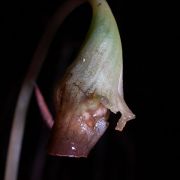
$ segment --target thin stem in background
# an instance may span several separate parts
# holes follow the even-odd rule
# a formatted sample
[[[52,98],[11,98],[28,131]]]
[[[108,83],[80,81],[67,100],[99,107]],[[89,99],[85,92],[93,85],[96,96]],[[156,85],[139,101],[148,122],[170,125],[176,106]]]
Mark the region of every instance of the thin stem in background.
[[[27,74],[22,84],[22,87],[20,91],[15,110],[10,137],[6,163],[4,180],[17,180],[18,176],[19,163],[22,145],[23,136],[25,127],[25,122],[27,111],[32,93],[33,91],[34,84],[41,69],[41,67],[48,52],[48,49],[58,28],[69,13],[85,1],[83,0],[68,0],[63,6],[59,8],[53,17],[51,22],[48,25],[42,38],[37,48],[33,58]]]

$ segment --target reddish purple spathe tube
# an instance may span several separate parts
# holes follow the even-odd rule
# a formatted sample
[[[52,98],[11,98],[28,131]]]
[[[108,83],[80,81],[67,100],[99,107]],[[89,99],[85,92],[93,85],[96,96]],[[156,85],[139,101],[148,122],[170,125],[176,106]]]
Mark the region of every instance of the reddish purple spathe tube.
[[[58,115],[52,130],[52,135],[50,139],[49,147],[48,151],[50,155],[60,156],[77,157],[87,157],[90,151],[104,133],[108,126],[108,121],[107,123],[108,115],[108,110],[99,102],[93,98],[88,98],[80,103],[76,108],[72,106],[71,110],[66,110],[65,112],[61,111]]]

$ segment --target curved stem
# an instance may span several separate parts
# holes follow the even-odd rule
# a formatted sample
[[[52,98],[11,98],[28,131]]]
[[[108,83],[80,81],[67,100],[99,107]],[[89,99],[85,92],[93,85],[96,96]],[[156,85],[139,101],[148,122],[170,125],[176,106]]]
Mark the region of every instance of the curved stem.
[[[21,150],[23,137],[25,126],[25,120],[28,107],[33,90],[34,83],[40,71],[41,67],[48,52],[48,49],[58,28],[66,17],[70,14],[70,12],[80,5],[85,1],[83,0],[68,0],[63,6],[59,8],[53,17],[51,22],[49,23],[41,40],[37,48],[33,58],[27,74],[22,84],[22,87],[20,91],[15,110],[10,138],[7,156],[7,160],[6,163],[4,180],[16,180],[18,176],[18,170]]]

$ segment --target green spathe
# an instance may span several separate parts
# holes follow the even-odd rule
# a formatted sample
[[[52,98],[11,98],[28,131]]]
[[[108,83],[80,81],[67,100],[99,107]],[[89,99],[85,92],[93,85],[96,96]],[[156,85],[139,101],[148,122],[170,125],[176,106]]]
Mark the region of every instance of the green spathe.
[[[93,12],[92,22],[88,33],[86,39],[78,56],[71,66],[68,69],[65,75],[63,82],[57,92],[57,94],[61,94],[62,89],[66,86],[65,90],[67,91],[69,100],[70,103],[78,105],[84,96],[88,97],[93,95],[100,99],[101,103],[107,108],[114,113],[121,112],[122,115],[119,121],[116,130],[122,130],[126,122],[131,119],[135,117],[131,111],[126,104],[123,97],[123,88],[122,73],[123,69],[122,54],[122,48],[121,44],[120,37],[117,25],[113,15],[106,1],[102,0],[89,0],[92,6]],[[59,99],[60,102],[60,96]]]

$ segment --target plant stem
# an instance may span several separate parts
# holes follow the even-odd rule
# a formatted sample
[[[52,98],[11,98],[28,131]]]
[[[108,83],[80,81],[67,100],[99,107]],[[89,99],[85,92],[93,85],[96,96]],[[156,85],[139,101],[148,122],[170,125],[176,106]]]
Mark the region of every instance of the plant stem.
[[[52,18],[52,21],[48,24],[44,34],[43,35],[33,57],[32,62],[30,66],[27,74],[22,84],[22,87],[19,93],[14,115],[10,137],[9,145],[8,149],[7,156],[5,171],[4,180],[17,180],[18,176],[18,170],[19,166],[20,156],[22,145],[23,136],[25,127],[25,121],[28,107],[33,90],[34,84],[41,69],[41,67],[48,52],[48,49],[58,28],[66,17],[70,14],[73,10],[84,2],[84,0],[68,0],[64,5],[59,8]]]

